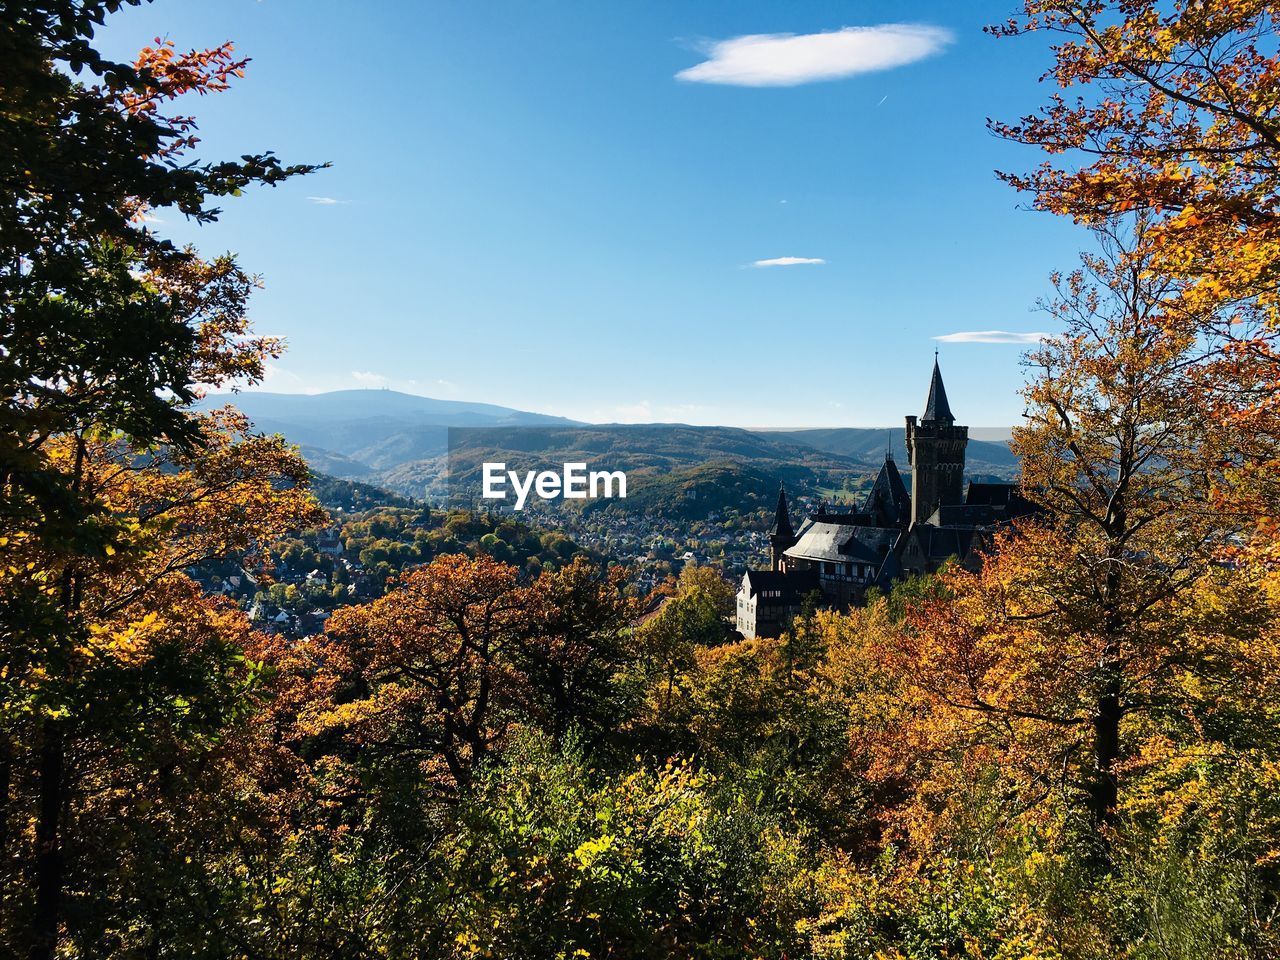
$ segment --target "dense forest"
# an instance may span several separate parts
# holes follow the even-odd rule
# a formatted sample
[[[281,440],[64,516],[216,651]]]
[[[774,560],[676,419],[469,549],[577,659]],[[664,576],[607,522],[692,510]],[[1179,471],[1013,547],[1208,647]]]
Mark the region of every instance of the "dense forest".
[[[1025,421],[1014,432],[1024,488],[1044,513],[1003,531],[978,569],[947,568],[845,613],[808,608],[778,640],[737,640],[728,629],[733,587],[696,564],[648,599],[629,595],[624,572],[522,529],[437,516],[414,557],[381,556],[416,507],[401,504],[367,520],[358,547],[391,578],[381,596],[335,608],[321,632],[299,639],[259,631],[237,606],[200,588],[195,573],[229,558],[265,576],[303,531],[330,524],[299,451],[230,410],[196,411],[205,392],[260,381],[280,342],[253,334],[246,314],[256,279],[231,255],[209,258],[155,234],[145,214],[158,208],[208,223],[239,195],[314,171],[262,151],[219,162],[198,156],[192,95],[224,91],[247,65],[232,45],[188,52],[160,40],[128,65],[103,58],[93,33],[125,0],[0,1],[0,483],[0,947],[7,956],[50,958],[1081,958],[1266,958],[1280,954],[1280,435],[1277,274],[1280,257],[1280,58],[1275,52],[1276,4],[1252,0],[1029,0],[987,43],[1047,30],[1054,39],[1043,108],[992,132],[1044,150],[1043,165],[1002,176],[1037,209],[1079,223],[1082,262],[1051,279],[1044,305],[1065,332],[1030,351]],[[329,490],[362,506],[369,491]]]

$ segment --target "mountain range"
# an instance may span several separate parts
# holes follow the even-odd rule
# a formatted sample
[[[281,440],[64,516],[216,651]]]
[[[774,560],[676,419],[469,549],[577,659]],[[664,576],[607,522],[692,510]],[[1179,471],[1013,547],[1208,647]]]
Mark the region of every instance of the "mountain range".
[[[404,494],[437,498],[443,495],[452,441],[457,481],[475,482],[483,460],[536,458],[544,464],[582,460],[650,477],[664,496],[673,483],[691,500],[689,484],[698,483],[704,491],[711,476],[723,484],[728,476],[750,477],[752,489],[784,480],[803,489],[838,486],[844,476],[865,474],[877,468],[888,451],[905,471],[906,455],[902,428],[844,428],[793,430],[761,430],[676,424],[593,424],[490,404],[433,399],[389,390],[365,389],[308,395],[256,392],[210,395],[199,404],[204,410],[233,404],[252,420],[259,431],[280,434],[299,446],[315,470],[337,477],[377,484]],[[968,473],[1009,477],[1017,472],[1017,461],[1005,441],[971,439],[968,448]],[[653,498],[643,494],[636,506]]]

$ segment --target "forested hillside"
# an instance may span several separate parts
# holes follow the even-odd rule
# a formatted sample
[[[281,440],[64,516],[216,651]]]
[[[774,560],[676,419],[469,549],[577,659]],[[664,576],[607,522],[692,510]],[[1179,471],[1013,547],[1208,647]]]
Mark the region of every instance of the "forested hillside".
[[[904,429],[899,427],[890,429],[837,428],[781,431],[769,431],[763,435],[772,439],[809,446],[821,451],[870,463],[879,463],[888,451],[905,472],[909,469]],[[1016,476],[1018,461],[1007,442],[975,439],[971,435],[966,451],[966,462],[969,472],[1007,477]]]
[[[632,479],[632,503],[607,505],[609,509],[641,510],[655,515],[706,514],[713,504],[751,510],[775,495],[778,484],[785,481],[795,492],[814,493],[874,474],[888,450],[909,474],[901,430],[840,429],[785,431],[762,431],[669,424],[609,425],[547,425],[552,418],[512,411],[493,415],[493,422],[470,426],[479,416],[467,404],[463,413],[436,410],[442,402],[374,389],[289,398],[253,393],[207,399],[204,406],[213,407],[227,400],[251,417],[257,430],[279,434],[298,445],[314,468],[338,477],[363,480],[417,498],[468,504],[479,495],[481,463],[488,461],[537,468],[568,462],[586,462],[599,469],[623,469]],[[971,475],[1015,478],[1018,461],[1005,442],[970,440],[967,465]],[[685,494],[711,475],[732,478],[721,496],[708,489],[700,503]],[[740,490],[748,499],[730,504],[730,488]]]

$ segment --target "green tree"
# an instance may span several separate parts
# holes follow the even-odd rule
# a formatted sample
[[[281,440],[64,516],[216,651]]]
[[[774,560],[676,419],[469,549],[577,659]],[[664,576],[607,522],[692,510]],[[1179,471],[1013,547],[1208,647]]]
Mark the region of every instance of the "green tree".
[[[143,51],[135,65],[109,61],[92,46],[94,31],[122,2],[17,2],[6,4],[0,27],[0,241],[0,483],[4,488],[0,536],[7,550],[26,553],[28,577],[6,583],[7,643],[21,645],[53,678],[66,674],[69,651],[84,639],[84,604],[97,562],[120,551],[130,539],[129,528],[88,478],[92,444],[99,437],[120,436],[142,451],[161,443],[186,454],[202,446],[204,424],[184,410],[200,386],[262,376],[264,358],[278,350],[277,342],[250,336],[243,305],[254,282],[228,257],[208,262],[153,235],[141,217],[149,208],[172,208],[199,222],[217,219],[216,199],[237,194],[249,184],[273,184],[312,167],[284,167],[269,153],[227,162],[194,161],[194,120],[167,111],[182,94],[223,90],[244,69],[229,45],[180,55],[168,44]],[[65,869],[61,825],[68,798],[67,725],[59,707],[41,709],[29,733],[36,745],[35,900],[25,934],[34,958],[52,958],[60,933]]]

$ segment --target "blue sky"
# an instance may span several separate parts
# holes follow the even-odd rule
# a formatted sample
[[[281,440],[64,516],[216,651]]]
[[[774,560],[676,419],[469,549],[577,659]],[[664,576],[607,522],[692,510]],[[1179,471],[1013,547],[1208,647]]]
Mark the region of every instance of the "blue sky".
[[[101,39],[109,53],[125,57],[158,34],[186,49],[232,39],[253,62],[231,92],[197,100],[204,155],[215,158],[269,147],[288,161],[332,161],[333,169],[228,203],[222,223],[198,229],[161,210],[156,230],[211,253],[232,249],[267,283],[252,305],[256,328],[290,341],[264,388],[295,393],[380,385],[430,396],[491,402],[596,421],[674,421],[752,426],[872,426],[894,424],[923,406],[934,348],[939,345],[951,402],[961,421],[977,426],[1008,425],[1020,415],[1021,345],[935,341],[936,337],[976,331],[1037,332],[1048,322],[1033,309],[1052,270],[1071,266],[1086,237],[1067,223],[1025,209],[1026,201],[994,178],[994,169],[1025,169],[1041,160],[1033,150],[993,138],[983,119],[1023,115],[1049,92],[1037,79],[1049,62],[1042,39],[993,40],[980,28],[1011,13],[1010,3],[818,2],[337,2],[333,0],[158,0],[115,17]],[[757,260],[824,260],[756,267]]]

